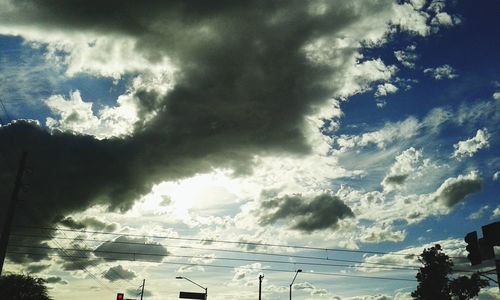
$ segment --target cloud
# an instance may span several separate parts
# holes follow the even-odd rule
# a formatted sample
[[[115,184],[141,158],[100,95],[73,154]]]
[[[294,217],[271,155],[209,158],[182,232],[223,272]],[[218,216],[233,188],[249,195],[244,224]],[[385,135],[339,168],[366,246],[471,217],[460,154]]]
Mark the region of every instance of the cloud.
[[[389,144],[400,139],[408,139],[417,135],[422,126],[422,124],[415,117],[411,116],[400,122],[387,122],[384,126],[379,129],[356,136],[352,135],[340,135],[335,141],[340,147],[341,152],[354,147],[363,147],[374,144],[380,149],[384,149],[388,143]]]
[[[388,173],[384,178],[381,184],[384,188],[384,191],[388,191],[396,189],[401,187],[408,178],[416,172],[420,165],[424,163],[422,151],[412,147],[400,153],[396,158],[396,161],[391,167]]]
[[[493,211],[491,217],[489,218],[493,220],[494,219],[500,218],[500,206],[497,206]]]
[[[69,271],[76,271],[83,270],[94,265],[99,263],[100,261],[95,259],[95,258],[92,254],[92,249],[76,240],[70,243],[70,247],[64,247],[70,249],[61,251],[63,255],[59,257],[62,270]]]
[[[26,272],[31,273],[38,273],[49,268],[52,265],[40,264],[29,264],[26,268]]]
[[[260,209],[260,220],[261,224],[266,225],[272,224],[282,219],[291,221],[291,228],[305,232],[312,232],[317,230],[332,229],[336,229],[338,221],[345,218],[355,217],[352,210],[338,197],[327,194],[321,194],[309,200],[301,195],[286,196],[281,198],[276,198],[262,202]]]
[[[126,291],[126,295],[128,295],[132,297],[137,297],[141,295],[141,290],[139,289],[127,289]],[[147,289],[145,289],[143,295],[145,297],[150,297],[154,296],[154,293]]]
[[[500,92],[495,92],[492,97],[496,100],[500,100]]]
[[[53,131],[63,131],[78,134],[92,135],[101,139],[109,137],[130,135],[133,131],[134,125],[138,120],[138,115],[137,106],[133,99],[134,95],[123,95],[118,98],[116,108],[104,107],[98,112],[98,116],[95,116],[92,107],[92,102],[84,102],[81,97],[80,93],[78,90],[70,94],[70,97],[67,101],[62,95],[54,95],[48,98],[45,102],[52,112],[58,116],[58,120],[51,117],[46,118],[46,126]]]
[[[435,241],[416,246],[412,246],[402,250],[387,254],[381,255],[374,255],[366,256],[364,259],[365,264],[360,264],[359,268],[365,272],[375,272],[380,271],[380,269],[374,268],[362,268],[365,266],[373,267],[373,264],[389,264],[410,267],[414,267],[420,264],[418,257],[422,252],[426,248],[432,247],[436,244],[440,244],[444,252],[451,257],[466,257],[465,242],[461,239],[447,239],[445,240]],[[470,265],[466,259],[464,261],[456,259],[454,259],[455,267],[462,270],[463,264]]]
[[[443,26],[447,27],[452,26],[456,24],[456,21],[452,19],[452,18],[448,13],[444,12],[438,12],[431,21],[431,24],[434,25]]]
[[[435,68],[428,68],[424,69],[424,73],[429,74],[435,79],[437,80],[448,79],[453,79],[457,77],[459,77],[454,68],[453,68],[449,65],[446,64]]]
[[[234,268],[233,273],[234,271],[234,275],[232,281],[238,281],[246,279],[251,275],[252,275],[252,279],[256,277],[253,275],[255,275],[260,272],[263,267],[260,263],[255,263],[247,265],[246,265],[239,267]]]
[[[427,9],[429,11],[433,11],[431,12],[437,13],[442,12],[446,5],[446,1],[444,0],[432,0]]]
[[[404,50],[398,50],[394,52],[394,55],[397,60],[404,66],[411,69],[415,68],[415,61],[418,59],[418,55],[414,53],[414,52],[416,48],[415,46],[409,46]]]
[[[145,238],[138,238],[123,236],[121,236],[112,241],[105,242],[98,246],[94,251],[95,256],[105,259],[116,260],[134,260],[152,262],[161,262],[169,253],[166,248],[158,243],[151,241],[149,241]]]
[[[474,137],[464,141],[460,141],[456,144],[453,145],[455,150],[452,156],[453,157],[460,160],[462,157],[467,156],[472,157],[475,153],[481,149],[489,147],[489,143],[490,135],[485,127],[484,129],[478,129]]]
[[[22,197],[25,204],[47,226],[58,216],[66,216],[94,205],[103,205],[112,210],[128,210],[137,199],[149,192],[154,184],[166,180],[176,180],[217,169],[231,169],[235,176],[251,172],[257,157],[273,156],[282,158],[309,155],[313,150],[308,117],[327,111],[333,97],[341,99],[369,89],[374,82],[387,82],[398,70],[377,58],[365,60],[359,52],[366,43],[373,45],[384,43],[394,27],[418,35],[428,35],[430,14],[418,9],[416,5],[387,2],[352,3],[344,1],[326,2],[323,10],[312,9],[308,2],[287,2],[278,6],[268,1],[223,1],[215,5],[197,2],[155,0],[144,3],[131,0],[98,2],[90,6],[86,1],[47,1],[26,0],[0,2],[0,34],[21,36],[30,45],[44,45],[47,62],[64,67],[67,77],[82,73],[118,79],[126,75],[132,76],[130,85],[114,106],[98,107],[75,91],[68,96],[55,94],[44,101],[53,114],[45,123],[47,128],[25,121],[18,121],[0,128],[0,142],[8,142],[13,153],[29,150],[28,162],[33,172],[24,179],[31,191]],[[8,199],[11,190],[3,185],[0,189],[1,199]],[[28,223],[31,217],[19,215],[19,223]],[[1,169],[0,177],[5,178],[12,175]]]
[[[120,280],[128,280],[133,279],[137,277],[137,275],[134,271],[126,269],[124,269],[122,265],[118,265],[108,269],[105,273],[104,271],[103,277],[111,282],[117,281]]]
[[[478,173],[473,171],[466,175],[460,175],[455,178],[449,178],[443,182],[434,194],[434,200],[439,202],[450,208],[461,202],[469,195],[473,193],[479,192],[482,188],[482,181]]]
[[[56,217],[56,219],[62,219],[58,223],[72,229],[80,229],[91,228],[95,230],[114,231],[116,230],[118,225],[115,223],[109,223],[102,221],[97,218],[93,217],[86,217],[78,221],[70,217],[63,218],[61,215],[60,217]]]
[[[377,97],[381,97],[389,95],[387,94],[392,94],[397,92],[398,90],[398,88],[394,85],[390,83],[383,83],[385,84],[378,85],[377,90],[375,93],[376,98]]]
[[[360,241],[364,243],[378,243],[386,241],[393,242],[401,242],[405,240],[406,236],[406,230],[396,230],[389,224],[383,223],[380,225],[374,225],[363,229],[360,237]]]
[[[493,182],[494,181],[497,181],[498,180],[500,175],[500,171],[498,171],[494,173],[492,177]]]
[[[467,219],[472,220],[477,220],[482,218],[485,212],[485,211],[489,209],[489,207],[490,206],[487,205],[483,206],[478,210],[470,214],[467,218]]]
[[[67,281],[62,278],[58,276],[51,276],[45,279],[45,281],[49,284],[60,284],[67,285],[68,283]]]

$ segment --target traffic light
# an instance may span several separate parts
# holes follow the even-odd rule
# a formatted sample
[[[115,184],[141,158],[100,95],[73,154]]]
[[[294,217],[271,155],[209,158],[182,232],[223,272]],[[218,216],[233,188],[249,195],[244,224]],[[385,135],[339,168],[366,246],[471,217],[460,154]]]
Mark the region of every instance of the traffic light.
[[[478,241],[481,258],[483,260],[488,260],[495,259],[495,254],[493,246],[488,241],[488,240],[483,237],[484,238],[479,238]]]
[[[116,300],[124,300],[124,294],[122,293],[117,293],[117,295]]]
[[[480,264],[482,260],[477,236],[477,231],[472,231],[474,232],[470,232],[465,236],[464,240],[467,244],[466,249],[469,253],[467,257],[471,263],[471,265],[476,265]]]

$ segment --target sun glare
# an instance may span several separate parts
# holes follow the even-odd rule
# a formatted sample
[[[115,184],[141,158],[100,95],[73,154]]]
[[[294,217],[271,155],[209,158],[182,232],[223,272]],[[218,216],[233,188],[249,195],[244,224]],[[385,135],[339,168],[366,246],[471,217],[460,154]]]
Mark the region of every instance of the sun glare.
[[[241,199],[243,190],[241,181],[230,177],[227,172],[217,171],[212,173],[197,175],[187,179],[176,181],[163,182],[153,187],[150,201],[146,200],[150,209],[154,206],[160,210],[167,210],[172,212],[179,218],[184,218],[189,217],[189,212],[193,210],[199,210],[216,209],[230,203],[236,203]]]

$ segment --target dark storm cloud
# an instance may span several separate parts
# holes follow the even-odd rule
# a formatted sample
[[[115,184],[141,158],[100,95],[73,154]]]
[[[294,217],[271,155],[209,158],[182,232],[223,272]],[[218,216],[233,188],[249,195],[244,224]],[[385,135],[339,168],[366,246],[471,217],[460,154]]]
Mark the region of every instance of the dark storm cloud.
[[[477,192],[481,191],[482,185],[482,181],[480,177],[473,175],[466,176],[460,176],[457,178],[451,178],[446,180],[440,187],[436,192],[435,196],[435,200],[439,201],[448,207],[452,207],[461,202],[469,195]]]
[[[45,279],[46,283],[51,284],[61,284],[65,285],[69,283],[68,282],[62,278],[58,276],[52,276]]]
[[[287,196],[261,202],[260,215],[261,225],[267,225],[275,223],[279,220],[284,219],[292,222],[291,228],[306,232],[311,232],[316,230],[329,229],[335,229],[339,220],[350,217],[354,217],[352,210],[341,200],[338,197],[327,194],[323,194],[313,198],[312,200],[308,200],[300,195]]]
[[[398,175],[386,176],[388,177],[384,178],[384,182],[387,184],[394,184],[399,185],[403,184],[408,177],[410,175],[406,174],[400,174],[402,175]]]
[[[26,268],[26,272],[29,273],[35,273],[35,274],[40,272],[50,267],[50,265],[42,264],[29,264]]]
[[[61,268],[66,271],[74,271],[83,270],[91,266],[97,265],[100,261],[95,259],[92,255],[91,249],[86,246],[75,243],[72,243],[70,247],[63,250],[58,251],[58,255],[61,260]]]
[[[153,262],[161,262],[169,253],[165,247],[155,242],[148,241],[144,238],[136,238],[121,236],[116,239],[102,244],[96,248],[94,254],[98,257],[110,260],[133,260]]]
[[[118,225],[115,223],[109,223],[98,219],[94,217],[86,217],[81,220],[77,221],[70,217],[62,218],[62,219],[58,223],[66,227],[73,229],[81,229],[90,228],[95,230],[114,231],[116,230]]]
[[[24,179],[30,186],[28,193],[22,196],[26,206],[35,211],[41,224],[49,223],[54,217],[85,209],[93,204],[107,204],[112,209],[128,210],[135,199],[149,191],[153,183],[180,178],[221,167],[234,169],[237,174],[251,171],[253,155],[284,153],[305,154],[311,150],[302,132],[304,117],[334,94],[337,88],[331,79],[342,74],[345,66],[333,67],[310,63],[302,48],[316,38],[337,33],[366,15],[378,12],[391,5],[391,1],[374,1],[357,5],[347,1],[332,1],[322,14],[310,14],[307,1],[149,1],[121,0],[99,1],[77,0],[17,0],[10,3],[11,10],[3,21],[14,25],[62,31],[68,34],[85,32],[109,37],[124,36],[135,39],[137,51],[152,62],[168,57],[178,68],[175,87],[164,97],[153,91],[139,91],[135,96],[142,101],[141,114],[154,111],[157,116],[145,125],[141,122],[131,138],[98,140],[92,137],[47,131],[32,123],[20,122],[0,128],[0,147],[18,153],[22,150],[30,151],[28,161],[33,174]],[[323,226],[306,219],[296,227],[305,230],[314,230]],[[347,48],[338,53],[338,61],[351,56],[357,49]],[[0,192],[2,199],[7,199],[11,187],[1,185]],[[353,213],[338,204],[343,217]],[[1,171],[0,177],[10,180],[12,174]],[[31,218],[21,216],[19,222],[34,222]]]
[[[124,269],[121,265],[117,265],[119,266],[112,267],[107,270],[102,276],[111,282],[112,282],[123,279],[128,280],[133,279],[137,277],[136,273],[130,270]]]

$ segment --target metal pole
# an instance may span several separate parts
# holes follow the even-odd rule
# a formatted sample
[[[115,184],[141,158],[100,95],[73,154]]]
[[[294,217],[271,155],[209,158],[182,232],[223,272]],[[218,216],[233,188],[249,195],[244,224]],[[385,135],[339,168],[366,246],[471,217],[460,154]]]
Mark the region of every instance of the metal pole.
[[[288,299],[292,300],[292,286],[298,274],[298,273],[302,272],[302,269],[298,269],[295,273],[295,275],[290,285],[290,298]]]
[[[26,151],[22,153],[22,154],[18,169],[17,171],[16,178],[10,202],[7,210],[6,217],[0,240],[0,275],[2,274],[3,266],[4,262],[9,239],[10,235],[10,231],[14,215],[18,200],[18,195],[22,185],[22,179],[24,172],[26,161],[27,155]]]
[[[262,281],[264,277],[264,275],[259,275],[259,300],[261,300],[262,282]]]
[[[141,293],[141,298],[139,299],[143,300],[143,297],[145,285],[145,279],[143,279],[143,281]]]

